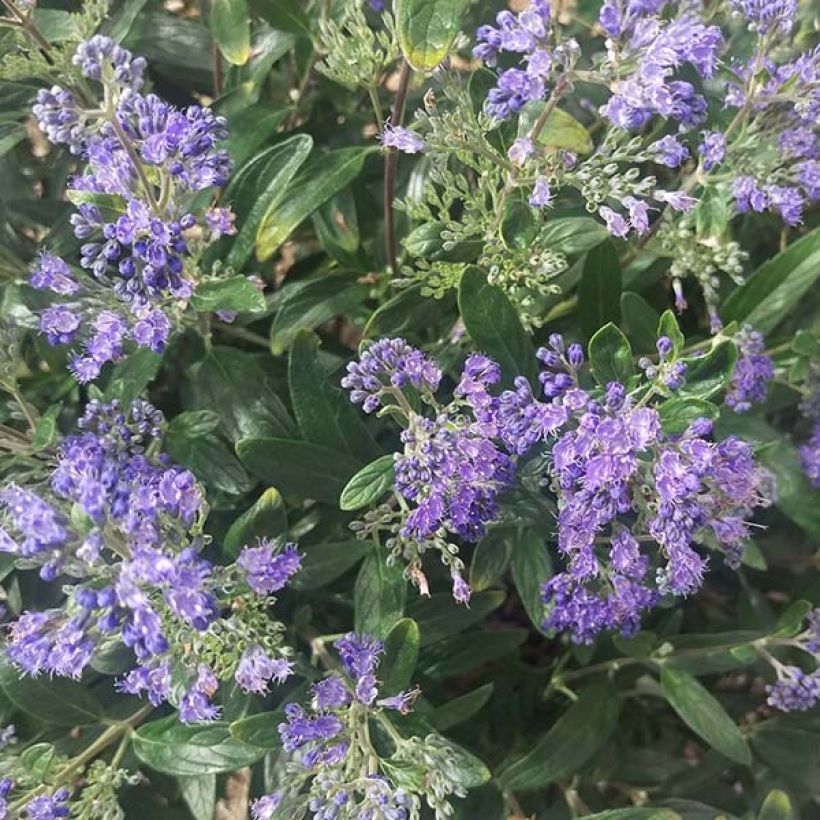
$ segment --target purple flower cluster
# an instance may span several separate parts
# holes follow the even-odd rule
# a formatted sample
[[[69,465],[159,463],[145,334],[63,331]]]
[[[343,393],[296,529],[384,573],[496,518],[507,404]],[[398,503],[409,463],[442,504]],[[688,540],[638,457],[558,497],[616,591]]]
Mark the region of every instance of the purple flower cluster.
[[[184,308],[195,287],[185,262],[202,251],[204,230],[209,242],[234,231],[226,209],[200,214],[189,212],[187,194],[225,183],[232,169],[227,152],[217,146],[227,135],[225,120],[206,108],[191,106],[182,112],[155,96],[138,94],[146,62],[99,35],[80,45],[74,59],[86,77],[102,82],[114,103],[111,115],[80,108],[71,93],[57,87],[40,93],[33,112],[49,139],[83,155],[88,167],[70,183],[79,207],[70,219],[76,237],[82,240],[80,265],[88,273],[79,280],[64,260],[44,253],[32,269],[31,286],[73,298],[43,311],[40,327],[50,344],[70,344],[82,339],[82,350],[74,356],[71,368],[79,382],[95,380],[104,364],[121,358],[127,342],[161,353],[172,329],[171,311]],[[96,193],[115,196],[105,210],[95,199]]]
[[[634,405],[623,384],[610,382],[602,401],[594,399],[579,385],[577,373],[583,362],[583,350],[575,343],[566,348],[562,339],[555,334],[537,356],[545,366],[540,379],[546,402],[535,398],[526,380],[518,378],[515,390],[502,392],[496,410],[501,438],[510,451],[522,455],[538,442],[553,441],[548,472],[551,489],[558,495],[558,548],[568,561],[568,567],[545,585],[544,599],[551,609],[545,626],[557,630],[569,630],[576,641],[590,641],[602,629],[618,629],[628,634],[639,627],[641,613],[656,604],[661,593],[689,594],[700,586],[706,562],[692,547],[693,543],[720,544],[730,563],[735,563],[747,532],[746,517],[762,501],[760,491],[763,478],[745,444],[733,438],[716,445],[706,440],[712,426],[704,420],[697,421],[681,436],[672,439],[663,434],[657,410]],[[663,365],[672,345],[664,338],[657,345],[662,358],[655,374],[672,389],[683,381],[674,364]],[[650,554],[641,550],[642,543],[660,546],[655,579],[649,578]]]
[[[387,709],[406,714],[418,694],[418,689],[380,698],[376,674],[383,648],[381,641],[364,634],[349,633],[333,643],[341,661],[341,671],[327,676],[313,685],[309,707],[290,702],[285,708],[286,721],[278,726],[284,750],[293,756],[297,768],[302,770],[305,778],[313,778],[308,806],[315,818],[335,817],[341,808],[362,808],[357,817],[378,816],[365,810],[371,805],[399,808],[411,806],[404,793],[383,777],[372,774],[365,778],[343,779],[342,772],[352,768],[346,764],[361,753],[356,727],[372,710]],[[251,808],[253,818],[264,819],[292,816],[294,796],[285,784],[283,788],[254,802]],[[380,815],[400,819],[409,817],[405,811]]]
[[[774,668],[777,678],[774,684],[767,686],[768,704],[783,711],[807,711],[820,702],[820,609],[815,608],[807,616],[806,629],[794,638],[794,644],[812,658],[815,671],[807,672],[797,666],[783,664],[766,652],[766,656]]]
[[[820,144],[817,127],[820,109],[820,46],[780,66],[768,57],[758,74],[752,61],[735,69],[743,83],[729,85],[726,99],[728,106],[749,111],[760,138],[738,161],[732,188],[737,210],[742,213],[771,211],[779,214],[787,225],[801,224],[806,204],[820,199]],[[760,35],[792,22],[794,3],[744,3],[751,19],[757,19]],[[771,159],[763,164],[760,159],[763,139],[771,146]]]
[[[820,423],[816,423],[808,441],[799,447],[799,454],[801,466],[812,487],[816,489],[820,489]]]
[[[762,35],[775,31],[786,34],[790,31],[793,25],[798,6],[798,0],[732,0],[732,8],[748,20],[751,29]]]
[[[498,365],[478,353],[469,356],[454,392],[454,401],[430,419],[408,410],[402,440],[405,449],[395,457],[395,490],[416,507],[403,506],[401,534],[422,542],[443,530],[475,543],[498,516],[497,496],[515,482],[515,458],[526,455],[538,444],[550,446],[546,469],[549,488],[557,497],[558,548],[568,567],[544,587],[544,602],[550,606],[547,628],[570,631],[576,641],[590,641],[602,629],[637,630],[642,612],[656,604],[662,594],[689,595],[701,586],[707,562],[694,545],[720,549],[731,567],[739,563],[752,509],[767,502],[767,475],[756,466],[750,447],[734,437],[718,443],[710,441],[711,422],[698,418],[682,435],[670,436],[663,433],[659,411],[636,400],[621,382],[611,382],[600,397],[581,386],[579,371],[584,363],[584,349],[553,334],[536,355],[544,367],[539,378],[542,398],[537,397],[526,377],[517,377],[513,388],[496,395],[490,391],[501,380]],[[675,359],[670,339],[658,339],[659,362],[644,364],[645,375],[659,392],[678,390],[685,382],[686,364]],[[454,597],[469,600],[469,585],[454,571]],[[377,344],[391,350],[397,342],[385,339]]]
[[[400,530],[401,536],[423,543],[429,538],[453,533],[468,541],[477,541],[497,514],[497,497],[514,479],[513,461],[495,441],[497,433],[493,410],[496,401],[487,390],[500,380],[498,365],[478,353],[468,357],[454,394],[455,402],[438,409],[434,418],[428,418],[412,410],[400,389],[410,386],[426,395],[429,403],[434,404],[433,392],[439,384],[441,372],[432,361],[401,339],[385,339],[376,343],[363,354],[359,362],[351,362],[341,385],[351,390],[351,401],[363,403],[365,411],[373,410],[392,389],[403,410],[407,427],[401,434],[403,452],[395,454],[395,488],[404,501],[415,504],[405,517]],[[469,599],[469,587],[460,575],[458,566],[452,566],[454,597],[465,604]]]
[[[383,146],[389,148],[393,148],[404,153],[412,154],[424,152],[427,147],[426,142],[416,133],[408,128],[401,126],[392,126],[388,122],[379,138]]]
[[[768,384],[774,377],[774,367],[771,357],[765,354],[765,341],[763,335],[746,325],[735,337],[739,355],[725,398],[726,404],[737,413],[747,412],[754,404],[765,402]]]
[[[219,684],[211,668],[204,662],[192,665],[195,654],[186,658],[178,645],[215,628],[225,606],[220,597],[225,583],[246,584],[252,595],[264,596],[283,585],[299,567],[298,553],[290,546],[279,554],[266,544],[244,550],[234,567],[218,570],[198,555],[203,539],[195,534],[204,511],[203,495],[192,474],[170,463],[166,456],[152,456],[163,425],[163,415],[145,402],[135,401],[127,413],[115,402],[106,406],[93,401],[79,422],[80,432],[62,440],[48,490],[40,493],[10,484],[0,492],[0,499],[16,535],[0,530],[0,549],[41,567],[41,576],[50,582],[63,574],[76,582],[62,608],[24,612],[11,627],[7,658],[29,676],[47,673],[79,679],[99,644],[117,639],[132,650],[138,665],[121,680],[119,688],[132,694],[146,694],[155,705],[167,699],[177,704],[184,721],[213,719],[219,711],[209,701]],[[241,642],[241,623],[234,618],[232,633],[239,656],[234,672],[238,684],[249,691],[263,692],[270,680],[282,681],[292,669],[267,639]]]
[[[505,120],[521,110],[527,102],[544,99],[547,79],[566,62],[568,44],[556,49],[551,47],[551,10],[549,0],[532,0],[529,7],[517,14],[505,9],[496,16],[497,28],[487,25],[482,26],[475,32],[479,43],[473,50],[474,57],[481,60],[488,66],[495,66],[500,54],[507,52],[522,55],[526,68],[510,68],[498,74],[497,85],[488,94],[486,107],[489,114],[499,120]]]
[[[363,411],[370,414],[381,405],[385,396],[393,394],[407,386],[411,386],[423,395],[435,393],[441,378],[441,371],[429,358],[411,346],[403,339],[381,339],[367,348],[357,361],[350,362],[347,366],[347,374],[341,381],[342,386],[350,391],[351,402],[362,404]]]
[[[685,64],[691,65],[703,79],[714,77],[723,40],[719,27],[706,25],[688,16],[664,21],[658,15],[665,3],[661,2],[626,2],[622,0],[607,0],[601,10],[599,19],[609,38],[610,60],[615,71],[620,74],[622,65],[630,66],[629,73],[619,77],[613,95],[600,111],[615,125],[628,130],[635,130],[645,125],[653,115],[675,120],[683,131],[705,122],[708,103],[690,82],[674,78],[679,68]]]
[[[69,805],[70,791],[66,788],[61,788],[50,795],[41,795],[34,798],[25,805],[24,809],[27,820],[56,820],[69,816]],[[5,784],[11,782],[5,779],[0,786],[0,793],[4,790]],[[6,795],[10,789],[9,785],[9,789],[5,789]]]

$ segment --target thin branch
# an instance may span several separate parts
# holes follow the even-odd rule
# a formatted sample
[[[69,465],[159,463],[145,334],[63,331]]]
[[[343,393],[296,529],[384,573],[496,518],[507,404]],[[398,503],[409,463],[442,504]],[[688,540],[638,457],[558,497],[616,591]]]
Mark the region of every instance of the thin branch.
[[[386,254],[391,275],[396,275],[398,271],[393,200],[395,196],[395,186],[398,158],[397,149],[391,148],[385,153],[384,162],[384,205],[385,239]],[[398,86],[390,119],[391,127],[399,126],[402,122],[409,81],[412,70],[408,62],[403,59]]]

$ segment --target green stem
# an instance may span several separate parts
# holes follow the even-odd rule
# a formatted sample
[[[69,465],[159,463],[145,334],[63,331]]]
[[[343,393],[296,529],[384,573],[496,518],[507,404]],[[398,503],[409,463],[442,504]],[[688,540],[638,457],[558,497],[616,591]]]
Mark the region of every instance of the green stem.
[[[69,783],[77,772],[82,769],[122,735],[124,741],[129,741],[135,727],[154,711],[154,706],[147,704],[125,719],[112,724],[82,752],[67,762],[50,782],[48,786],[48,790],[54,790]],[[46,791],[46,786],[42,785],[20,798],[9,806],[10,816],[14,817],[33,797]],[[122,742],[114,756],[117,764],[126,750]]]
[[[384,173],[383,202],[385,229],[385,247],[387,260],[391,276],[395,276],[398,272],[397,251],[395,232],[394,207],[395,187],[398,159],[398,151],[394,148],[389,148],[386,152],[384,158]],[[405,101],[412,69],[409,63],[403,59],[401,67],[398,86],[390,119],[390,126],[395,127],[401,124],[404,113]]]

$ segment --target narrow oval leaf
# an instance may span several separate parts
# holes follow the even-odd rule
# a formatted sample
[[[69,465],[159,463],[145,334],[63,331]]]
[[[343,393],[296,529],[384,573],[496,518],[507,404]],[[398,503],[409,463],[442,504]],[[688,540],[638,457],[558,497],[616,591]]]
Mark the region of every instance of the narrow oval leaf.
[[[221,310],[244,312],[264,311],[266,304],[264,295],[254,283],[244,276],[235,276],[225,279],[207,282],[198,286],[190,302],[196,310],[202,312]]]
[[[565,149],[578,153],[590,153],[594,147],[592,139],[588,131],[574,116],[556,107],[549,115],[535,142],[547,148],[558,149]],[[547,103],[540,101],[535,101],[527,104],[522,111],[519,119],[518,130],[518,135],[522,137],[528,136]]]
[[[542,587],[552,577],[553,571],[552,564],[547,547],[542,536],[534,530],[526,530],[516,541],[513,552],[511,566],[513,580],[524,607],[532,623],[539,631],[543,631],[544,607],[542,600]]]
[[[379,455],[382,451],[370,434],[362,418],[362,413],[349,400],[347,395],[337,386],[329,381],[319,360],[319,338],[309,330],[302,330],[295,337],[289,355],[288,372],[291,400],[298,425],[303,438],[314,443],[340,451],[361,462]]]
[[[496,360],[501,367],[503,384],[509,386],[516,375],[523,374],[533,381],[536,377],[535,357],[531,342],[523,328],[516,312],[503,292],[486,281],[486,276],[476,267],[466,269],[460,280],[458,299],[459,309],[466,328],[477,349]]]
[[[665,432],[669,434],[680,434],[694,421],[699,418],[713,419],[717,417],[720,408],[701,398],[673,398],[663,403],[658,410],[662,426]]]
[[[264,749],[247,744],[231,736],[228,723],[217,722],[199,726],[180,724],[175,715],[145,724],[132,735],[132,749],[141,761],[160,772],[177,776],[191,776],[234,771],[255,762],[264,755]]]
[[[399,44],[408,63],[418,71],[430,71],[435,68],[445,59],[458,32],[462,17],[467,5],[466,0],[395,0],[394,6]]]
[[[278,487],[285,496],[293,495],[336,505],[341,492],[348,480],[357,471],[358,463],[335,451],[306,442],[271,437],[241,439],[236,446],[237,455],[248,470],[259,478]]]
[[[287,531],[287,518],[282,496],[276,488],[270,487],[264,491],[254,504],[233,522],[222,542],[222,553],[229,559],[236,558],[243,546],[252,546],[258,538],[272,539],[285,536]]]
[[[682,720],[697,734],[711,746],[730,759],[742,765],[751,765],[751,754],[749,748],[739,729],[716,698],[688,673],[678,670],[665,667],[661,671],[661,686],[670,704]]]
[[[572,706],[550,729],[527,755],[502,770],[498,778],[505,789],[516,791],[542,788],[577,771],[607,742],[617,723],[619,710],[618,702],[607,685],[602,685],[587,688]]]
[[[420,633],[418,625],[411,618],[403,618],[392,627],[384,642],[384,653],[379,668],[379,675],[382,681],[382,694],[389,696],[407,688],[411,684],[413,675],[415,671],[419,653]]]
[[[373,149],[356,147],[335,150],[317,156],[300,171],[266,210],[256,233],[256,254],[259,261],[267,261],[300,223],[352,181],[360,172],[365,158]]]
[[[490,699],[494,690],[494,683],[490,682],[461,696],[455,698],[438,707],[433,714],[431,721],[435,727],[442,732],[467,720],[480,711]]]
[[[11,664],[4,662],[0,666],[0,687],[7,698],[17,708],[41,721],[61,726],[86,726],[96,724],[102,720],[102,711],[87,688],[80,683],[61,678],[50,679],[41,677],[37,678],[25,677]]]
[[[382,456],[364,467],[353,476],[342,491],[340,499],[340,508],[345,511],[352,511],[360,509],[374,503],[393,487],[395,477],[393,453]]]
[[[363,563],[354,587],[355,627],[356,631],[371,634],[381,638],[386,637],[403,614],[406,595],[406,582],[400,565],[396,562],[388,564],[382,548],[377,546]]]
[[[372,549],[372,543],[366,540],[352,539],[346,541],[325,543],[310,545],[300,544],[300,550],[303,554],[302,567],[292,581],[292,586],[297,589],[313,589],[325,586],[343,574],[361,560]]]
[[[618,324],[621,318],[620,306],[621,292],[621,268],[617,252],[611,240],[605,240],[589,251],[584,261],[581,279],[578,287],[579,315],[582,330],[588,338],[594,335],[597,330],[610,322]]]
[[[634,372],[634,367],[632,351],[627,339],[621,331],[613,324],[609,323],[596,332],[589,342],[589,356],[593,374],[597,382],[601,385],[605,385],[611,381],[625,382]]]
[[[252,170],[247,177],[247,181],[254,191],[253,203],[248,214],[241,219],[239,231],[234,240],[225,262],[227,266],[239,270],[251,255],[257,236],[267,215],[286,194],[288,190],[288,185],[307,158],[314,143],[309,135],[298,134],[265,151],[262,155],[251,162]]]
[[[773,330],[800,301],[820,276],[820,228],[816,228],[759,267],[742,286],[729,296],[720,312],[724,322],[738,321],[751,324],[755,329],[765,334]]]
[[[244,65],[249,60],[251,51],[250,32],[250,18],[246,0],[212,0],[210,22],[212,34],[220,52],[226,60],[234,65]]]

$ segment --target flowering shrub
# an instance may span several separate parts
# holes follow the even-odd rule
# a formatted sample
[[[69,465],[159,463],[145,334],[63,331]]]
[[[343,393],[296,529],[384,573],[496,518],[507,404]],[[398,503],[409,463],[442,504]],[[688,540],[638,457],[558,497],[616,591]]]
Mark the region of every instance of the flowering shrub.
[[[0,58],[1,296],[0,346],[0,819],[341,820],[560,818],[814,818],[818,813],[820,722],[820,338],[819,334],[820,61],[814,7],[796,0],[478,0],[217,0],[204,4],[88,0],[82,7],[3,0]]]

